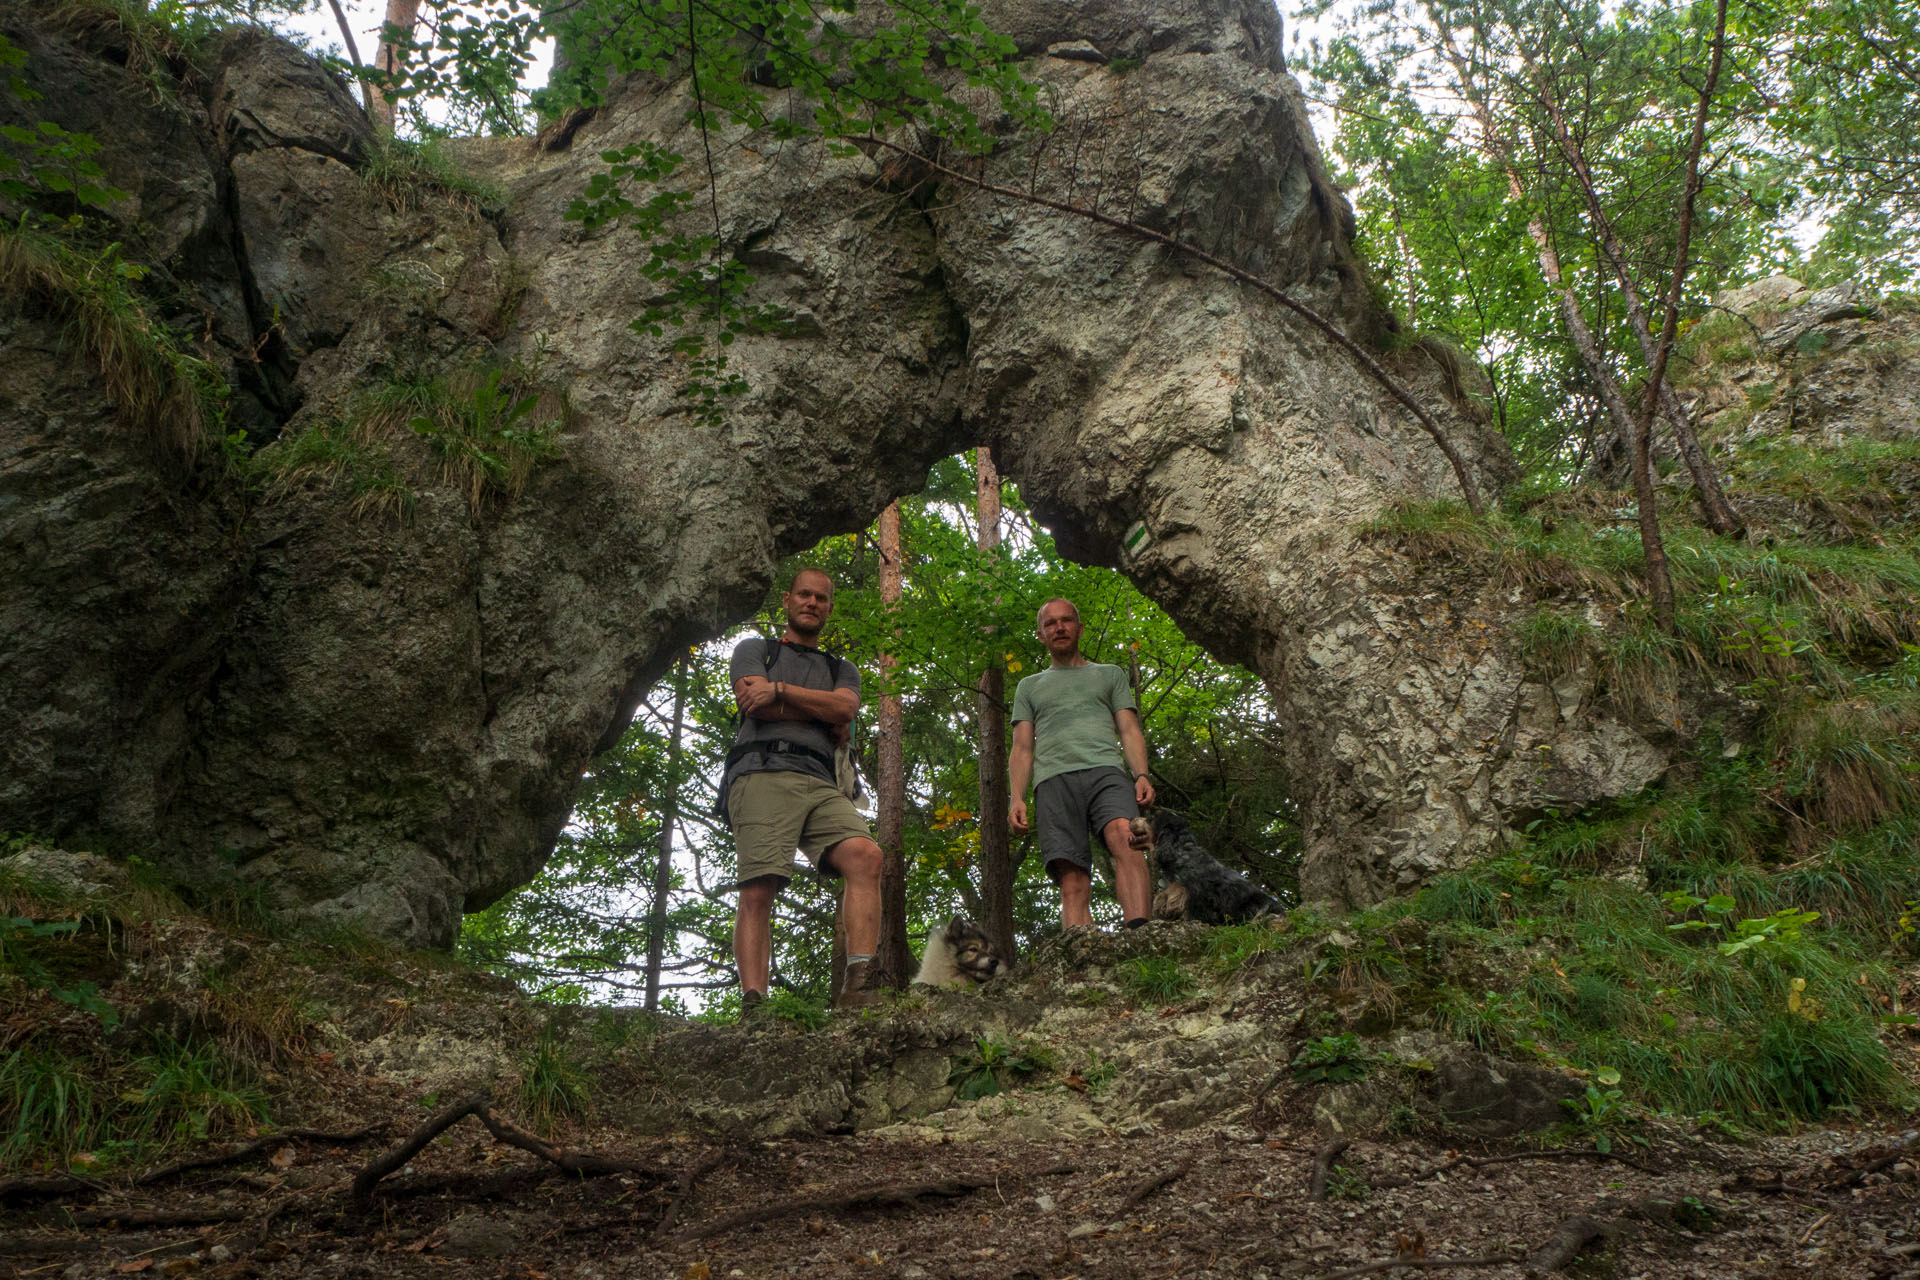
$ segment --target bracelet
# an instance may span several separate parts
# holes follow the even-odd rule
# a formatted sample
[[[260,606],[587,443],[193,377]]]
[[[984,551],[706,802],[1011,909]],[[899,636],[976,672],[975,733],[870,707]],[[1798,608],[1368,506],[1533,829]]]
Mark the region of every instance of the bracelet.
[[[1150,776],[1146,773],[1137,773],[1133,776],[1135,781],[1146,779]]]

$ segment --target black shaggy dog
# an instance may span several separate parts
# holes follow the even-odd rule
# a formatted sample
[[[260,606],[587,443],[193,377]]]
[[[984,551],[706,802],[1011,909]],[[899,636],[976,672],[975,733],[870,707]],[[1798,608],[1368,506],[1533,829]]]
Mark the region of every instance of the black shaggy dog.
[[[1200,846],[1186,821],[1175,813],[1159,809],[1151,818],[1156,863],[1170,884],[1155,899],[1155,915],[1162,918],[1189,918],[1213,925],[1239,923],[1282,910],[1282,903],[1244,876],[1224,866]]]

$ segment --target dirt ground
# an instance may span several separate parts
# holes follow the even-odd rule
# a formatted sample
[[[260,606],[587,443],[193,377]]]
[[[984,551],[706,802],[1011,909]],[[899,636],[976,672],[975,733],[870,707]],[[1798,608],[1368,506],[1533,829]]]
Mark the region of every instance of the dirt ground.
[[[0,1183],[0,1275],[75,1279],[140,1274],[222,1277],[498,1277],[508,1280],[787,1276],[967,1280],[1343,1276],[1436,1270],[1497,1280],[1555,1273],[1589,1277],[1920,1277],[1920,1134],[1822,1128],[1740,1144],[1688,1134],[1650,1134],[1609,1157],[1587,1150],[1489,1146],[1462,1149],[1416,1138],[1356,1143],[1336,1154],[1306,1123],[1282,1120],[1262,1134],[1242,1126],[1071,1143],[816,1137],[727,1146],[581,1130],[541,1156],[495,1140],[474,1115],[458,1120],[355,1203],[353,1180],[422,1126],[422,1115],[370,1088],[331,1100],[335,1115],[357,1108],[366,1128],[213,1147],[197,1155],[229,1163],[96,1181],[26,1177]],[[554,1161],[586,1152],[632,1167],[591,1177],[562,1173]]]

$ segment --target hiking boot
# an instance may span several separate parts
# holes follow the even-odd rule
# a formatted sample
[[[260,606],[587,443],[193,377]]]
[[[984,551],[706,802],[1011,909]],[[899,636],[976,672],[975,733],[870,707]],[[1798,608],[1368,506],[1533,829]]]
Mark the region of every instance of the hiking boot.
[[[869,961],[847,966],[841,993],[834,1006],[836,1011],[864,1009],[875,1005],[886,986],[884,974],[880,972],[875,964]]]
[[[755,990],[747,989],[742,991],[740,1022],[742,1026],[763,1024],[771,1013],[765,993]]]

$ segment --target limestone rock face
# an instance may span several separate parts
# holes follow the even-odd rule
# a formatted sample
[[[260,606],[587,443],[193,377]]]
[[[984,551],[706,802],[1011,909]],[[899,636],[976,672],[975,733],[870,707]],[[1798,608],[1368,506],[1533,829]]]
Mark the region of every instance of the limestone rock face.
[[[1665,765],[1660,750],[1522,670],[1506,639],[1515,599],[1464,569],[1439,578],[1365,532],[1390,505],[1458,494],[1440,451],[1381,389],[1313,329],[1211,269],[1090,221],[989,196],[882,154],[848,158],[731,129],[713,139],[719,243],[755,273],[752,300],[791,308],[794,325],[740,340],[728,354],[749,385],[715,424],[689,411],[682,362],[627,326],[653,296],[632,234],[565,218],[605,150],[645,138],[700,156],[678,87],[635,80],[554,153],[518,139],[464,143],[460,162],[505,193],[499,211],[448,195],[387,199],[361,176],[372,137],[345,88],[286,45],[249,33],[217,45],[209,68],[169,89],[168,137],[117,133],[108,172],[157,209],[163,184],[186,195],[165,221],[180,280],[237,388],[235,419],[254,442],[297,439],[397,375],[516,360],[571,397],[561,459],[538,466],[518,499],[474,504],[404,426],[387,442],[413,496],[404,521],[357,511],[348,485],[311,478],[253,494],[207,468],[186,485],[146,458],[46,315],[9,305],[0,364],[0,625],[24,639],[0,659],[0,710],[9,722],[0,826],[105,840],[257,881],[278,908],[416,944],[447,944],[460,917],[531,877],[552,848],[579,774],[681,647],[749,613],[781,556],[868,521],[947,453],[985,442],[1073,556],[1123,568],[1217,655],[1253,665],[1273,690],[1308,828],[1308,892],[1368,901],[1484,851],[1549,795],[1563,810],[1637,789]],[[987,15],[1029,51],[1060,123],[1046,143],[1009,142],[981,175],[1170,233],[1280,285],[1365,343],[1386,331],[1349,245],[1351,215],[1322,168],[1269,6],[1230,0],[1078,5],[1002,0]],[[1394,367],[1427,398],[1490,493],[1513,469],[1499,437],[1449,404],[1437,367],[1410,351]],[[103,55],[0,4],[10,40],[83,77],[102,102],[147,90]],[[715,212],[703,202],[685,229],[712,232]]]

